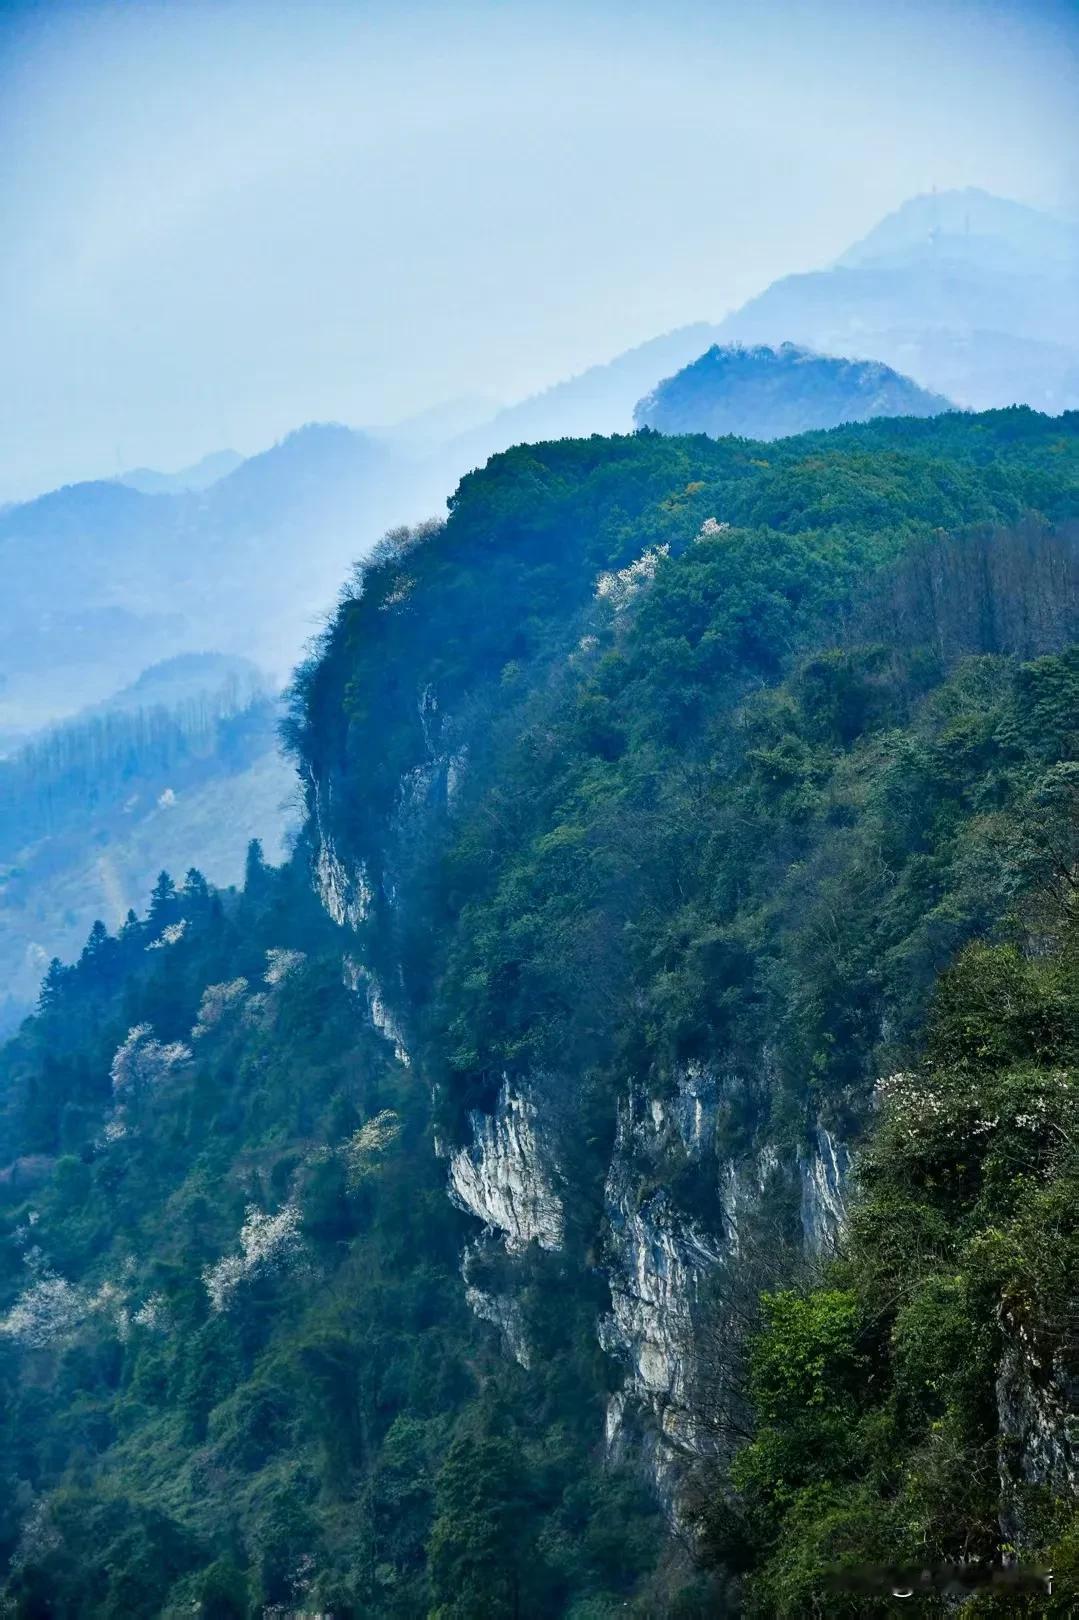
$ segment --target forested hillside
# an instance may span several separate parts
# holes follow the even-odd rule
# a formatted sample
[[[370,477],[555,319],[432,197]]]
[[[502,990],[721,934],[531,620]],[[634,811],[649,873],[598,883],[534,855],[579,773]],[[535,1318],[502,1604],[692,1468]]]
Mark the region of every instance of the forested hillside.
[[[307,798],[308,822],[292,861],[272,871],[253,849],[242,894],[160,879],[147,918],[92,935],[78,964],[50,972],[38,1014],[0,1054],[0,1177],[5,1597],[16,1614],[80,1616],[289,1612],[471,1617],[891,1613],[885,1571],[914,1562],[1055,1563],[1055,1596],[982,1592],[969,1612],[1075,1612],[1074,1097],[1079,419],[1015,411],[871,423],[769,444],[654,434],[518,447],[462,481],[445,522],[391,532],[355,575],[293,691],[288,732]]]

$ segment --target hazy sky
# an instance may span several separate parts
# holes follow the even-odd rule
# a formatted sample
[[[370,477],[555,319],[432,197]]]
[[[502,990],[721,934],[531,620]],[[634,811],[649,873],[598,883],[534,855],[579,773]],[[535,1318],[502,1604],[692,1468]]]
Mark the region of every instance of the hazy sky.
[[[759,0],[755,3],[467,0],[441,4],[250,0],[0,3],[0,355],[0,499],[141,463],[173,468],[224,445],[252,452],[307,419],[383,422],[453,396],[488,391],[508,401],[687,320],[717,317],[780,274],[827,262],[909,194],[966,183],[1072,213],[1079,211],[1076,5],[974,0]]]

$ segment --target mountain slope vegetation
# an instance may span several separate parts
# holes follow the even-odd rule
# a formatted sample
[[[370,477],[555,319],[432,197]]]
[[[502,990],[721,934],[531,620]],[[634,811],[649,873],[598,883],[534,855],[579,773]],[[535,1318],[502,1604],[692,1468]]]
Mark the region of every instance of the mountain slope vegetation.
[[[267,1609],[471,1617],[806,1613],[831,1601],[832,1565],[901,1564],[924,1528],[937,1558],[1034,1559],[1068,1538],[1074,1483],[1037,1460],[1033,1363],[1010,1323],[1052,1333],[1073,1261],[1029,1247],[1045,1207],[1065,1224],[1070,1171],[1053,1132],[1071,1129],[1048,1078],[1068,1064],[1069,932],[1045,894],[1073,878],[1079,419],[1013,411],[872,422],[769,444],[650,433],[517,448],[461,481],[446,522],[393,531],[356,573],[293,691],[288,732],[308,798],[308,822],[292,859],[273,870],[252,850],[242,894],[160,878],[146,918],[93,932],[78,964],[49,971],[39,1012],[0,1053],[0,1178],[5,1598],[22,1615],[253,1615]],[[825,1267],[849,1153],[873,1131],[845,1248]],[[1067,1380],[1050,1392],[1048,1432],[1064,1456]],[[948,1378],[955,1346],[971,1346],[971,1382]],[[1008,1447],[1007,1491],[985,1461]],[[995,1117],[976,1150],[963,1132]]]

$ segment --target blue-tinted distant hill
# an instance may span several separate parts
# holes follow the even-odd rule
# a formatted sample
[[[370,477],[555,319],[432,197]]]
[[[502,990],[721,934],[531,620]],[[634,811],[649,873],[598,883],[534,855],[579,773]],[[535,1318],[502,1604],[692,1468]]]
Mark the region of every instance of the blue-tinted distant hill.
[[[252,658],[258,665],[284,677],[334,599],[352,562],[395,519],[423,516],[445,496],[417,467],[371,437],[334,425],[311,425],[245,462],[205,490],[149,494],[112,480],[72,485],[0,513],[0,734],[10,738],[105,699],[151,664],[184,652],[218,651]]]
[[[669,434],[704,433],[716,438],[731,434],[766,441],[881,416],[933,416],[953,408],[948,400],[920,388],[916,383],[878,362],[849,360],[816,354],[791,343],[778,348],[713,345],[706,353],[662,383],[639,403],[634,414],[636,425]]]
[[[1079,227],[1026,206],[970,189],[913,198],[887,217],[831,267],[783,277],[720,323],[720,341],[775,345],[789,340],[826,353],[876,358],[965,407],[978,409],[1024,403],[1053,414],[1079,406]]]
[[[209,453],[196,463],[172,473],[166,473],[147,467],[138,467],[120,475],[115,481],[147,494],[178,493],[206,489],[236,469],[244,458],[232,449]]]

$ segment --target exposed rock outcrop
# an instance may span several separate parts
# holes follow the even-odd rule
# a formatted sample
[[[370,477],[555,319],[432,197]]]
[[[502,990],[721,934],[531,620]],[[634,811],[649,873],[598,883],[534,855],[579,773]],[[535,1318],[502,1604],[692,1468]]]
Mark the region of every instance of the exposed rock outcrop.
[[[316,891],[325,910],[338,925],[355,929],[366,919],[370,911],[373,897],[366,868],[361,862],[350,866],[338,853],[330,827],[326,803],[327,794],[318,781],[312,780],[309,799],[316,838],[314,873]]]
[[[1059,1496],[1079,1495],[1079,1379],[1065,1364],[1058,1336],[1044,1344],[1022,1324],[1004,1321],[1005,1343],[996,1383],[1002,1508],[1000,1518],[1002,1532],[1008,1540],[1021,1547],[1025,1538],[1021,1486],[1047,1487]]]
[[[800,1216],[806,1251],[816,1256],[825,1256],[834,1250],[845,1219],[844,1188],[849,1175],[851,1160],[848,1148],[819,1124],[814,1133],[811,1147],[799,1157],[798,1165],[801,1184]]]
[[[449,1174],[450,1195],[459,1206],[477,1216],[485,1226],[502,1234],[507,1252],[521,1252],[534,1242],[544,1249],[557,1250],[563,1241],[564,1213],[555,1182],[556,1169],[546,1148],[539,1125],[536,1105],[526,1093],[513,1088],[505,1081],[492,1115],[473,1112],[469,1119],[471,1141],[451,1155]]]

